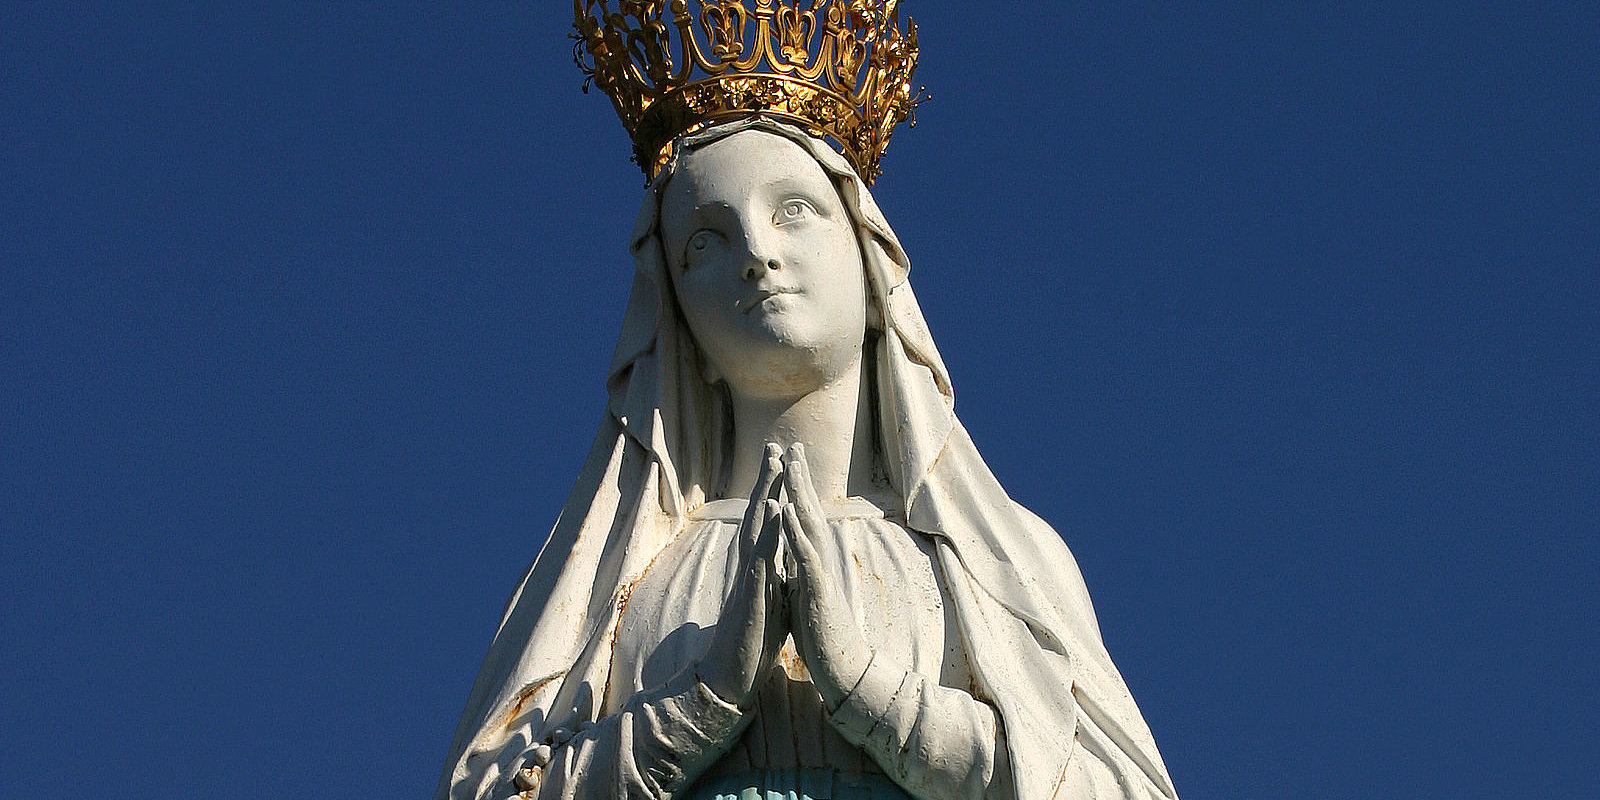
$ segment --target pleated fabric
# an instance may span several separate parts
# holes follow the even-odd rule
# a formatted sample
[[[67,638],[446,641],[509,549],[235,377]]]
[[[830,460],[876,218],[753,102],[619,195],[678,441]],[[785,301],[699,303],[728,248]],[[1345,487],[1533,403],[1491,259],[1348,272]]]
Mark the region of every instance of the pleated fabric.
[[[688,800],[912,800],[902,789],[880,775],[854,775],[826,769],[780,770],[751,771],[702,781],[688,796]]]

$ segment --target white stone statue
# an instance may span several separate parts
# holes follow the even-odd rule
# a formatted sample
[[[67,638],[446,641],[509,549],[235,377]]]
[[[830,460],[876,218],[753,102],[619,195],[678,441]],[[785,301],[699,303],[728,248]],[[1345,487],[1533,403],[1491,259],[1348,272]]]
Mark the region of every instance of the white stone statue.
[[[616,798],[916,800],[1176,797],[1152,737],[1105,648],[1076,562],[1052,528],[1006,496],[954,415],[951,385],[907,279],[909,260],[849,161],[797,127],[748,116],[679,137],[647,192],[632,241],[636,277],[608,381],[609,404],[593,449],[551,535],[510,601],[454,738],[437,800]]]

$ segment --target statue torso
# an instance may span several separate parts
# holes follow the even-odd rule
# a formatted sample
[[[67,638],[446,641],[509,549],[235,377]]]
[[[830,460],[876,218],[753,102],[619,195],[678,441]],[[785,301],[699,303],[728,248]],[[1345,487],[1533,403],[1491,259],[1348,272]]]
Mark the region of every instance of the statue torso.
[[[853,554],[832,567],[854,613],[855,621],[876,650],[945,685],[970,690],[971,674],[931,541],[890,520],[867,501],[854,499],[830,511],[831,529],[840,542],[836,552]],[[618,628],[604,710],[613,714],[632,694],[661,685],[699,657],[709,641],[725,598],[737,579],[735,539],[744,501],[715,501],[698,510],[685,530],[656,557],[632,591]],[[879,773],[872,759],[838,735],[826,721],[826,710],[790,640],[784,647],[759,694],[752,721],[739,743],[707,774],[713,776],[747,771],[824,767],[848,773]]]

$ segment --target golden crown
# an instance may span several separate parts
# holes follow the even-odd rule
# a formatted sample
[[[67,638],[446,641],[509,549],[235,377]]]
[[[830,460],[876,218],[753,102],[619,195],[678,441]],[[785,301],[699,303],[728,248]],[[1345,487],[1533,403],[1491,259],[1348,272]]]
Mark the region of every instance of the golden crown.
[[[574,54],[586,75],[609,95],[635,146],[634,159],[652,178],[668,160],[672,140],[685,133],[733,117],[760,114],[797,124],[815,135],[831,141],[869,185],[880,172],[878,165],[894,127],[911,114],[920,97],[911,92],[911,77],[917,61],[917,26],[908,18],[905,32],[899,28],[898,0],[753,0],[708,0],[617,0],[615,12],[609,0],[574,0],[578,43]]]

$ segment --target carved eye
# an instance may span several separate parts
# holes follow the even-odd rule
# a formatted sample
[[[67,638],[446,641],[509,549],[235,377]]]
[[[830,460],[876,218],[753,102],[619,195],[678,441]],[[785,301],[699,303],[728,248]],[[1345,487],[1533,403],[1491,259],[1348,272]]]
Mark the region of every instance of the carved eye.
[[[794,198],[783,202],[776,211],[774,219],[775,224],[781,224],[798,220],[816,212],[815,208],[804,199]]]
[[[701,229],[692,235],[686,243],[681,268],[685,268],[705,257],[715,244],[715,238],[719,235],[714,231],[707,229]]]

